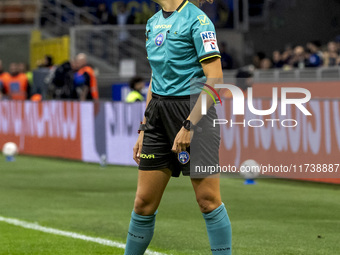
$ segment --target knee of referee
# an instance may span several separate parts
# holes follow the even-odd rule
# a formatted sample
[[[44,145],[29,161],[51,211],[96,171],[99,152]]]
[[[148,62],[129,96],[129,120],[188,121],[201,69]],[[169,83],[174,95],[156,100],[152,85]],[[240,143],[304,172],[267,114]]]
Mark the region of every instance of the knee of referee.
[[[156,212],[158,206],[157,202],[152,200],[153,199],[148,199],[142,196],[138,195],[137,195],[135,199],[134,206],[134,212],[139,215],[145,216],[152,215]]]
[[[213,194],[200,194],[202,195],[197,195],[196,199],[202,213],[207,213],[211,212],[220,206],[222,203],[221,199],[217,196]]]

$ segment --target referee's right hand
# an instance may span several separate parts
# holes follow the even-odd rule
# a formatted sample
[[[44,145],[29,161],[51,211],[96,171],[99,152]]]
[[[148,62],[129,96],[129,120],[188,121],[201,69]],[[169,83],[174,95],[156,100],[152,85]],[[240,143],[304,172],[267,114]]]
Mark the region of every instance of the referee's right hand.
[[[144,135],[144,131],[141,131],[138,138],[136,143],[134,147],[133,148],[133,158],[138,165],[140,164],[140,157],[142,149],[143,139]]]

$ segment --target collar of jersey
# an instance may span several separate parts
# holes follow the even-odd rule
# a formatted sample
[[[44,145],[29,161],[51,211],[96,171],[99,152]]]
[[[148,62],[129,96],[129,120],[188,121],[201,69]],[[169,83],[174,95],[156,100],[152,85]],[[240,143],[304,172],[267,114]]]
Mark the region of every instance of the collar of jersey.
[[[175,12],[179,13],[179,11],[180,13],[183,9],[189,2],[188,0],[184,0],[176,10],[177,11],[172,12],[170,16],[169,14],[169,16],[165,18],[163,14],[163,9],[162,11],[162,15],[160,15],[164,18],[162,19],[166,19],[166,20],[172,17]]]
[[[176,10],[178,13],[182,11],[183,9],[189,2],[188,0],[184,0]]]

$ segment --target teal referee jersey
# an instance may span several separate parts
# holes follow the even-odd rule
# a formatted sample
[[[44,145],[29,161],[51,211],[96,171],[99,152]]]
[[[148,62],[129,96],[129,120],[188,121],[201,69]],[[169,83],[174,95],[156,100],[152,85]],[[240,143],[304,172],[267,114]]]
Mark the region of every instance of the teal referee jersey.
[[[186,96],[193,92],[190,88],[190,81],[194,78],[205,78],[203,70],[200,62],[215,57],[220,57],[220,53],[217,44],[215,28],[213,24],[203,11],[190,2],[186,0],[169,16],[164,18],[162,9],[149,19],[146,28],[146,46],[148,58],[152,71],[152,92],[159,95],[166,96]],[[199,88],[196,93],[200,92]]]

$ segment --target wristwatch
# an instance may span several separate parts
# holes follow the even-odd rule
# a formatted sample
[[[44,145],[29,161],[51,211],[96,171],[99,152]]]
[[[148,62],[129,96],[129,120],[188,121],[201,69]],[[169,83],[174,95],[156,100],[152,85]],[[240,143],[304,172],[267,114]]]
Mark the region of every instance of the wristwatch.
[[[138,134],[140,134],[141,131],[145,131],[146,127],[145,123],[144,125],[143,122],[142,123],[141,121],[140,126],[138,130]]]
[[[185,129],[189,131],[195,127],[190,120],[184,120],[182,124],[182,125]]]

